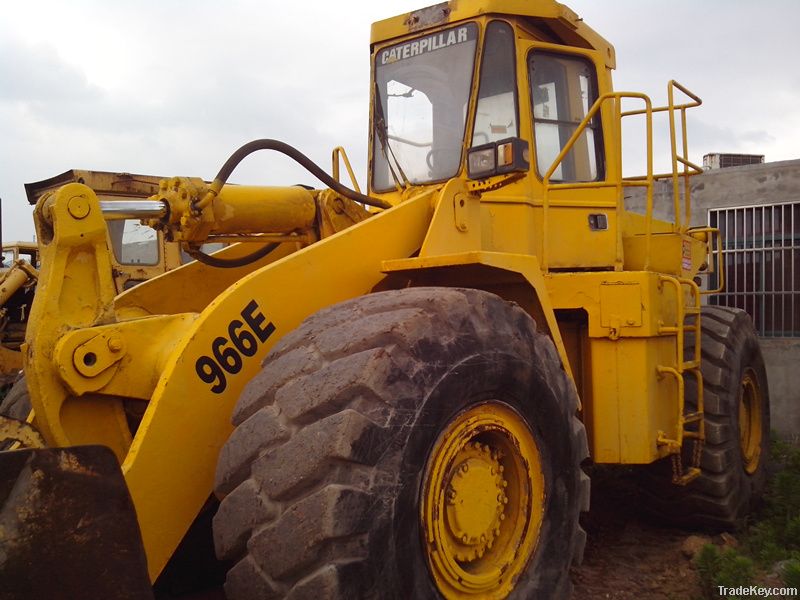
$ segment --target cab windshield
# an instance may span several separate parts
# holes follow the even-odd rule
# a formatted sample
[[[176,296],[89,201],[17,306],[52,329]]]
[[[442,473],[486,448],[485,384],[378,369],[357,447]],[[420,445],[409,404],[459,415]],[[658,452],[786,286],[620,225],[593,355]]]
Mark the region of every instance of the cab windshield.
[[[379,50],[375,57],[375,88],[373,167],[372,180],[374,190],[385,191],[407,181],[414,184],[445,180],[457,174],[460,167],[467,111],[472,80],[478,29],[476,23],[469,23]]]

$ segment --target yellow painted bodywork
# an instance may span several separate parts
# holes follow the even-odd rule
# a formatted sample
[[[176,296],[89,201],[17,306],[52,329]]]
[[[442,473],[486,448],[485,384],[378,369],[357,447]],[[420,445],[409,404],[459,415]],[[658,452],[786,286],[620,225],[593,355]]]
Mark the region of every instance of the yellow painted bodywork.
[[[483,27],[493,19],[504,19],[515,29],[520,137],[529,142],[531,166],[536,164],[526,60],[529,52],[556,51],[583,57],[596,67],[605,159],[605,180],[583,184],[552,183],[535,169],[471,182],[463,170],[447,182],[413,186],[374,195],[394,206],[371,214],[329,190],[310,192],[299,188],[226,188],[211,196],[200,180],[167,180],[154,197],[170,204],[169,220],[158,224],[164,235],[194,243],[220,235],[231,242],[244,233],[250,242],[231,246],[215,256],[240,257],[269,242],[278,244],[276,249],[251,265],[219,269],[193,261],[117,295],[112,274],[113,264],[97,196],[88,186],[71,183],[40,199],[35,214],[43,252],[40,282],[25,348],[26,370],[37,426],[51,446],[102,442],[118,455],[137,511],[152,579],[159,574],[211,492],[217,453],[231,431],[230,414],[241,391],[275,343],[314,311],[373,291],[422,285],[467,286],[489,290],[525,308],[549,336],[580,393],[593,461],[604,463],[648,463],[678,450],[686,433],[682,392],[684,376],[699,376],[697,361],[683,355],[684,322],[700,297],[691,279],[708,260],[706,237],[693,233],[680,217],[672,224],[652,219],[652,171],[638,181],[622,180],[619,131],[621,95],[612,91],[613,48],[559,3],[516,0],[460,0],[446,5],[446,14],[411,13],[373,25],[372,50],[467,19]],[[632,184],[647,188],[648,214],[634,216],[624,208],[624,190]],[[608,228],[590,229],[588,217],[601,213]],[[655,112],[646,95],[627,94],[646,104],[645,120]],[[479,74],[477,65],[470,106],[475,106]],[[690,199],[676,200],[676,215]],[[467,132],[475,119],[467,108]],[[670,114],[685,110],[670,103]]]
[[[658,275],[650,272],[615,272],[611,273],[553,274],[547,278],[548,291],[555,306],[561,309],[582,310],[587,317],[579,337],[572,343],[581,346],[573,351],[582,357],[579,392],[585,408],[584,417],[590,439],[593,461],[604,463],[648,463],[666,454],[666,448],[655,445],[658,431],[671,427],[675,419],[674,408],[677,391],[673,382],[659,377],[656,367],[665,364],[674,365],[675,336],[660,336],[658,327],[665,322],[675,323],[677,319],[677,303],[673,289],[659,284]]]
[[[512,15],[524,18],[531,18],[566,32],[571,44],[585,48],[590,48],[603,54],[603,64],[611,69],[615,68],[615,54],[613,46],[583,22],[581,18],[566,5],[550,0],[538,0],[534,3],[527,0],[459,0],[455,2],[448,2],[400,15],[374,23],[371,30],[371,40],[373,44],[382,43],[419,31],[424,28],[456,22],[484,15]],[[431,9],[440,8],[439,14]]]
[[[483,182],[467,182],[460,213],[451,206],[439,208],[418,258],[387,264],[389,271],[406,273],[405,284],[470,285],[485,288],[522,303],[549,331],[580,391],[593,459],[597,462],[643,464],[676,452],[685,435],[683,392],[686,376],[701,380],[698,367],[678,347],[688,323],[697,323],[690,280],[710,264],[707,233],[688,229],[688,177],[699,169],[687,159],[685,111],[700,104],[700,99],[675,81],[667,86],[669,105],[656,107],[645,94],[613,91],[610,78],[615,56],[610,46],[560,3],[498,2],[462,2],[439,5],[376,23],[372,31],[373,52],[418,35],[419,23],[428,23],[427,35],[466,19],[484,25],[496,19],[507,21],[516,30],[520,136],[530,141],[530,171],[508,182],[496,177]],[[595,182],[564,183],[548,181],[558,163],[578,139],[578,130],[547,173],[537,173],[527,69],[527,54],[538,50],[579,56],[596,66],[598,99],[580,126],[596,114],[603,128],[605,178]],[[673,172],[666,174],[653,174],[651,157],[647,174],[636,178],[623,178],[620,144],[622,121],[641,119],[647,130],[642,156],[653,157],[653,114],[666,111],[673,131],[683,130],[683,146],[673,145]],[[675,221],[653,219],[653,184],[660,179],[673,180]],[[501,256],[492,266],[521,274],[520,263],[530,264],[524,278],[502,277],[464,264],[483,264],[482,256]],[[647,214],[635,214],[625,209],[624,196],[629,187],[643,188],[647,198]],[[607,229],[590,230],[589,216],[598,214],[607,219]],[[375,194],[392,203],[403,202],[404,191]],[[553,32],[560,32],[566,43],[552,43]],[[476,67],[473,95],[480,84],[480,70]],[[471,132],[474,116],[468,110],[466,130]],[[689,97],[682,103],[675,99],[678,92]],[[659,273],[671,278],[664,284]]]

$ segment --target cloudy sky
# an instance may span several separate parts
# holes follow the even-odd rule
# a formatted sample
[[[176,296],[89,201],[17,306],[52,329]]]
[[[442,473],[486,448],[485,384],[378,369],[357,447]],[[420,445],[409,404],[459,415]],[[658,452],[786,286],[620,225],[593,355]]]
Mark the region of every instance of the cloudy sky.
[[[329,170],[331,148],[341,144],[348,150],[363,186],[365,177],[369,79],[369,23],[426,5],[418,0],[384,0],[380,2],[240,0],[150,1],[32,0],[4,4],[0,32],[0,171],[4,239],[32,239],[33,227],[22,184],[52,176],[72,168],[212,178],[229,154],[243,142],[268,136],[291,143]],[[674,78],[698,93],[705,102],[690,118],[691,158],[698,163],[707,152],[765,153],[767,162],[800,158],[800,72],[795,63],[800,50],[800,1],[768,0],[757,5],[750,0],[604,0],[573,0],[567,4],[617,47],[616,90],[648,92],[656,103],[664,102],[666,81]],[[278,185],[315,182],[281,155],[266,153],[248,158],[231,181]]]

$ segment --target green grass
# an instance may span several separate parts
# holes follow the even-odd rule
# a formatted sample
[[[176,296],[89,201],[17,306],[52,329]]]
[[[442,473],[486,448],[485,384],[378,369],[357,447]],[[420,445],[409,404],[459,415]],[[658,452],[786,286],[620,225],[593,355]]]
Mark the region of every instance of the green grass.
[[[754,563],[750,558],[741,554],[734,547],[721,550],[716,546],[709,544],[702,548],[695,559],[695,565],[699,573],[704,594],[706,598],[719,598],[718,591],[720,586],[732,588],[752,585],[755,580],[756,574]]]
[[[699,574],[705,597],[710,600],[722,598],[717,593],[720,586],[732,588],[757,584],[775,569],[776,564],[781,563],[779,574],[784,586],[800,588],[800,447],[786,442],[773,441],[770,462],[778,468],[768,483],[763,506],[739,536],[739,546],[735,548],[722,548],[709,544],[699,552],[694,561]],[[730,596],[728,600],[733,600],[738,597]]]

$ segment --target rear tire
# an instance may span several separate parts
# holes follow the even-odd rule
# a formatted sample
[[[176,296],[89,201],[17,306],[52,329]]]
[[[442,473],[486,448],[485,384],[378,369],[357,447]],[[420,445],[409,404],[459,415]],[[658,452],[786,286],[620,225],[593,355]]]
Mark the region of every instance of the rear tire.
[[[509,567],[517,581],[500,581],[472,597],[561,598],[570,596],[569,565],[582,555],[585,535],[577,523],[580,510],[588,510],[589,481],[579,465],[588,454],[585,430],[576,416],[577,396],[548,337],[538,332],[529,314],[491,294],[471,289],[418,288],[372,294],[318,312],[281,340],[241,396],[232,417],[236,429],[220,454],[215,488],[222,501],[213,526],[218,557],[236,562],[228,574],[225,590],[230,600],[282,597],[299,598],[434,598],[450,594],[446,575],[431,576],[433,550],[425,534],[465,526],[466,546],[457,548],[463,569],[484,572],[488,559],[511,560],[511,553],[500,551],[503,543],[528,526],[539,531],[527,555]],[[474,492],[494,498],[495,485],[506,491],[497,495],[497,522],[464,519],[420,516],[425,502],[436,504],[430,514],[438,514],[447,492],[468,503]],[[532,441],[541,459],[533,475],[544,481],[544,498],[537,504],[537,489],[527,497],[513,481],[525,482],[525,474],[512,464],[508,442],[515,436]],[[456,463],[447,459],[451,450],[471,465],[474,478],[462,494],[435,475],[437,466],[450,476]],[[506,435],[502,425],[474,425],[494,410],[513,433]],[[463,443],[455,444],[441,433],[461,426]],[[500,532],[493,545],[481,537],[484,525]],[[504,464],[507,489],[495,474]],[[533,463],[533,456],[522,451],[518,457]]]
[[[765,367],[756,333],[748,313],[735,308],[705,305],[702,309],[702,372],[704,383],[705,432],[706,438],[701,457],[701,476],[686,486],[671,485],[670,459],[664,459],[649,469],[644,481],[649,497],[646,503],[651,511],[677,524],[715,529],[736,529],[757,504],[764,490],[767,472],[766,464],[769,451],[769,397]],[[690,409],[696,406],[697,388],[692,377],[687,377],[686,402]],[[683,460],[685,465],[691,458],[691,439],[684,445]],[[693,342],[690,335],[687,339],[687,353]]]

